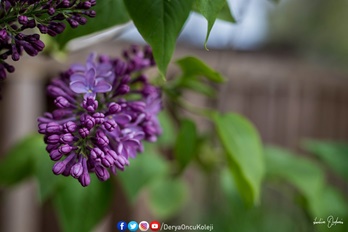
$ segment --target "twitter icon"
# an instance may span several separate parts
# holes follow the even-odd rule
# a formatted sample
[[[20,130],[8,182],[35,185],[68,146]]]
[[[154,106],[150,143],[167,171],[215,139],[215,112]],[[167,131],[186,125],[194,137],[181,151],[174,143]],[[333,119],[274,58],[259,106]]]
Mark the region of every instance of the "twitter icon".
[[[138,223],[134,221],[130,221],[128,224],[128,227],[129,231],[137,231],[139,226],[138,227]]]

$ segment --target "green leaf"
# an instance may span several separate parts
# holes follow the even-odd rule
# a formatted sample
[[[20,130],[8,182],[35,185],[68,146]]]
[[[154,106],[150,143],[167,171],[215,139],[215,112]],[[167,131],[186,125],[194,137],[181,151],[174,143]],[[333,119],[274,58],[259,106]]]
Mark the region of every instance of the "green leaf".
[[[184,169],[192,159],[195,155],[197,151],[197,146],[198,138],[197,131],[195,123],[191,120],[187,119],[184,119],[180,121],[180,127],[176,142],[174,149],[174,153],[175,157],[179,164],[181,169]]]
[[[91,184],[86,187],[82,187],[78,181],[70,177],[69,178],[65,178],[64,187],[60,189],[55,195],[54,200],[53,198],[54,205],[58,213],[59,219],[62,226],[62,230],[66,232],[87,231],[91,231],[100,221],[105,215],[111,204],[113,193],[111,181],[101,182],[93,175],[91,175]]]
[[[231,11],[228,4],[227,5],[227,1],[226,3],[219,13],[217,17],[217,18],[228,22],[235,23],[236,23],[236,21],[232,14],[231,15]]]
[[[180,83],[180,87],[189,89],[195,91],[195,92],[203,94],[209,97],[214,97],[216,93],[215,89],[214,89],[206,83],[200,80],[191,78],[192,79],[186,78]]]
[[[124,3],[135,25],[142,36],[152,47],[155,60],[159,70],[162,76],[165,76],[167,68],[173,54],[175,48],[176,40],[181,30],[189,15],[193,2],[192,0],[141,0],[143,1],[135,0],[124,0]]]
[[[150,151],[146,148],[144,153],[140,154],[133,160],[131,160],[129,167],[126,168],[124,172],[118,174],[118,178],[120,179],[123,186],[127,195],[131,202],[134,202],[138,194],[141,189],[152,181],[159,176],[166,174],[168,171],[168,166],[166,162],[157,154],[153,151]]]
[[[227,3],[226,4],[226,0],[213,0],[215,1],[207,0],[196,0],[195,2],[198,10],[207,20],[208,23],[207,28],[207,32],[205,41],[204,45],[207,50],[206,44],[207,46],[208,39],[212,28],[219,13]]]
[[[162,177],[153,182],[149,187],[149,205],[151,210],[157,218],[165,219],[177,214],[179,210],[183,207],[187,199],[188,195],[188,190],[186,184],[180,179],[174,179]]]
[[[272,147],[267,147],[265,150],[266,166],[267,176],[270,178],[284,180],[294,185],[305,198],[307,202],[309,211],[313,217],[326,217],[331,214],[342,215],[346,213],[344,199],[333,189],[326,185],[324,172],[315,162],[305,158],[300,157],[280,148]]]
[[[173,122],[172,122],[170,117],[166,111],[161,111],[158,116],[162,129],[162,133],[158,138],[158,144],[169,147],[173,145],[175,142],[176,135],[175,137],[176,132],[173,125]]]
[[[27,137],[20,141],[12,147],[6,155],[4,159],[0,161],[0,185],[11,185],[16,184],[26,178],[32,175],[34,170],[34,156],[42,156],[46,154],[45,147],[42,136],[37,134],[35,134]]]
[[[234,176],[236,184],[239,190],[241,195],[248,204],[259,204],[261,184],[264,173],[264,160],[262,146],[258,132],[250,122],[245,118],[237,114],[231,113],[223,115],[216,114],[212,117],[221,143],[227,155],[227,159],[230,169]]]
[[[303,147],[308,151],[316,155],[321,158],[324,162],[338,174],[340,175],[348,181],[348,144],[341,143],[337,142],[329,142],[310,140],[305,141],[305,142]]]
[[[44,148],[43,150],[40,154],[36,154],[35,159],[35,169],[34,173],[38,181],[39,192],[39,196],[42,203],[43,202],[53,195],[59,187],[63,184],[66,179],[65,177],[60,175],[58,176],[53,174],[52,170],[53,164],[54,166],[54,161],[51,160],[48,153]],[[44,145],[43,139],[41,139],[41,141]]]
[[[183,78],[189,78],[202,76],[214,82],[220,83],[224,81],[224,79],[219,72],[216,71],[210,67],[202,61],[195,57],[187,56],[176,61],[176,62],[180,67],[182,70],[183,74]]]
[[[77,28],[71,28],[68,22],[66,28],[63,33],[55,37],[54,37],[60,48],[64,48],[67,43],[71,40],[76,38],[106,29],[110,27],[125,23],[129,21],[129,17],[127,13],[126,9],[122,0],[103,0],[98,2],[92,9],[96,11],[96,17],[92,18],[88,18],[88,22],[84,25],[81,25]]]

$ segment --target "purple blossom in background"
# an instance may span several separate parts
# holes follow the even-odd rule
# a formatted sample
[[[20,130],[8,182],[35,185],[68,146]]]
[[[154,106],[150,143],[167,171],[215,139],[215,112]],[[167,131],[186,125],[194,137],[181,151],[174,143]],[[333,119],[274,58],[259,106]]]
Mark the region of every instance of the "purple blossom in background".
[[[18,61],[24,50],[29,56],[35,56],[44,49],[45,45],[40,39],[39,34],[24,34],[28,29],[37,28],[43,34],[47,34],[51,36],[55,36],[62,33],[65,29],[65,25],[63,21],[67,21],[71,27],[75,28],[80,25],[84,25],[87,21],[86,17],[95,17],[96,13],[90,8],[96,5],[96,0],[52,0],[48,1],[36,0],[2,0],[0,3],[0,80],[4,80],[8,73],[14,72],[14,67],[5,61],[9,56],[14,61]]]
[[[48,94],[55,98],[54,102],[57,107],[54,111],[38,118],[39,133],[44,134],[44,140],[47,145],[46,149],[49,153],[52,160],[56,162],[53,167],[54,174],[69,176],[78,179],[82,186],[90,185],[90,173],[95,173],[99,180],[104,181],[110,178],[110,172],[115,174],[117,169],[124,170],[129,164],[129,158],[135,158],[138,152],[143,152],[143,140],[154,142],[162,131],[157,116],[162,107],[161,94],[160,89],[152,85],[142,71],[146,68],[155,65],[151,50],[148,46],[142,50],[133,45],[130,50],[124,52],[124,59],[113,59],[104,55],[97,58],[95,54],[90,55],[85,65],[72,65],[70,69],[52,81],[48,88]]]

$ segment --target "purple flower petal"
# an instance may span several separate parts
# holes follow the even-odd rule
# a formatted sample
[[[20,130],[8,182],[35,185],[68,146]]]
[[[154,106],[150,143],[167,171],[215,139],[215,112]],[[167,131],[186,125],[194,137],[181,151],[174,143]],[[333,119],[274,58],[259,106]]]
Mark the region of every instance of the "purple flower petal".
[[[104,81],[100,81],[98,82],[97,82],[93,89],[95,93],[96,92],[102,93],[110,91],[112,88],[111,84],[107,83],[109,82]]]
[[[86,78],[86,84],[88,88],[92,88],[95,84],[95,76],[96,72],[94,68],[89,69],[86,73],[85,80]]]
[[[116,123],[123,125],[129,123],[131,120],[131,116],[130,116],[126,114],[122,114],[118,115],[115,115],[114,117],[114,121],[115,119]]]
[[[85,83],[84,83],[80,81],[74,81],[76,82],[71,82],[70,85],[71,90],[72,90],[76,93],[86,93],[87,91],[87,89]]]
[[[85,70],[85,66],[80,64],[75,64],[71,66],[71,70],[75,72],[84,72]]]
[[[70,80],[72,82],[78,81],[83,82],[85,82],[85,77],[84,75],[79,73],[74,73],[76,74],[71,75]]]

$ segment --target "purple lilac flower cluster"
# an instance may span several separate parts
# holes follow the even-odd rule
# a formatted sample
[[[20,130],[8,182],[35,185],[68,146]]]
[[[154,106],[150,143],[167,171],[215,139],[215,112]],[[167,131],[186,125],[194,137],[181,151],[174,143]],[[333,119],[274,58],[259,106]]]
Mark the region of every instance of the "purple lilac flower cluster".
[[[151,50],[148,46],[143,49],[134,46],[124,52],[124,58],[113,59],[104,55],[98,57],[94,54],[90,55],[85,65],[72,65],[69,70],[61,74],[59,78],[54,79],[48,87],[48,94],[54,98],[54,103],[57,108],[51,113],[45,113],[43,117],[38,118],[39,133],[44,134],[44,140],[51,159],[56,162],[53,167],[54,174],[59,175],[71,176],[79,180],[82,186],[90,185],[90,173],[95,173],[99,180],[104,181],[110,177],[110,172],[115,174],[117,169],[122,170],[129,165],[129,157],[133,158],[143,150],[142,140],[154,142],[161,131],[157,116],[162,107],[161,94],[160,89],[151,84],[148,78],[142,71],[146,68],[155,65]]]
[[[44,44],[40,39],[39,34],[26,34],[23,32],[27,29],[38,28],[42,34],[47,34],[51,36],[55,36],[63,32],[65,28],[65,24],[62,22],[65,20],[74,28],[80,25],[84,25],[88,20],[84,16],[93,17],[97,14],[93,10],[89,9],[96,4],[96,0],[2,0],[0,3],[0,81],[6,78],[6,72],[14,72],[14,67],[6,62],[5,61],[9,56],[15,61],[19,60],[23,50],[30,56],[35,56],[44,49]]]

